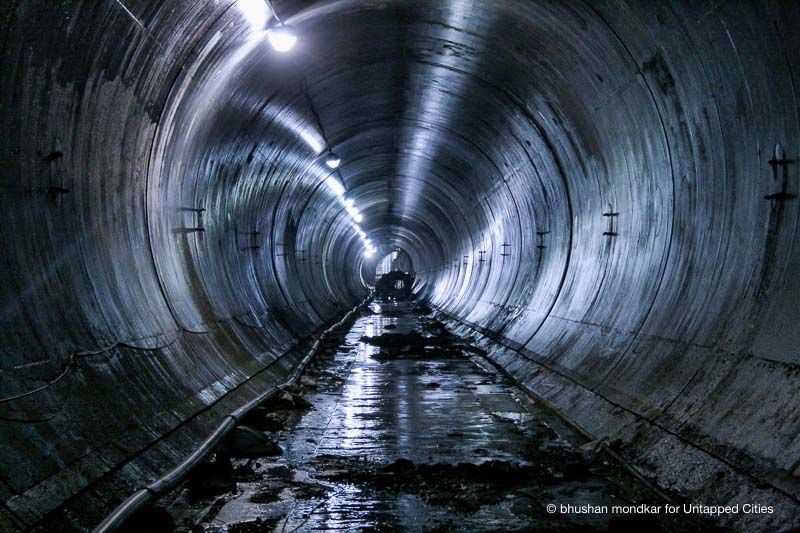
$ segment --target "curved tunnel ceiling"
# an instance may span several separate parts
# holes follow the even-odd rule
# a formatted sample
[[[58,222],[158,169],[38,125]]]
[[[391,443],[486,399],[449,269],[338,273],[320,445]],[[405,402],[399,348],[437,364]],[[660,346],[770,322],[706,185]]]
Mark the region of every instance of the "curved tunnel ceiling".
[[[59,4],[33,0],[5,4],[3,67],[3,155],[2,298],[2,471],[3,521],[35,525],[50,511],[246,384],[265,366],[278,368],[283,353],[366,296],[361,273],[398,246],[409,254],[423,292],[437,308],[515,349],[502,366],[593,436],[620,435],[633,423],[654,428],[668,437],[650,442],[652,450],[671,439],[763,486],[790,516],[796,516],[800,451],[797,387],[800,250],[797,200],[799,35],[797,3],[554,2],[442,0],[274,1],[275,11],[298,31],[298,45],[286,55],[270,49],[263,30],[270,12],[256,0],[210,2],[122,0]],[[378,249],[371,259],[335,189],[340,182],[363,215],[362,228]],[[333,174],[320,157],[330,147],[343,161]],[[172,442],[156,464],[169,464],[182,448]],[[158,473],[122,471],[131,486]]]

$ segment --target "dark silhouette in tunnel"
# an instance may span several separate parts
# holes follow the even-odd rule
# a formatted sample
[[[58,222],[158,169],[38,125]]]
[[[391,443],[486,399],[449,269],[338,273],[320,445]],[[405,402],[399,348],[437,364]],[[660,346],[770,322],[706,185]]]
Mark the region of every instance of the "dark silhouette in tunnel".
[[[494,361],[525,389],[556,410],[589,437],[605,443],[641,475],[680,499],[706,504],[767,503],[773,512],[719,516],[721,525],[742,530],[787,529],[800,523],[800,327],[800,226],[798,218],[800,3],[780,0],[681,3],[666,1],[281,0],[193,1],[103,0],[83,1],[20,0],[1,4],[2,38],[0,229],[0,531],[28,529],[55,518],[74,527],[94,527],[118,502],[160,477],[195,451],[224,417],[290,377],[317,336],[370,294],[363,273],[397,247],[407,252],[416,273],[416,290],[434,309],[507,347]],[[285,54],[271,48],[264,29],[277,15],[297,31],[297,44]]]
[[[381,299],[402,300],[406,300],[411,297],[414,280],[412,276],[405,272],[394,270],[383,275],[377,279],[375,286],[375,297]]]

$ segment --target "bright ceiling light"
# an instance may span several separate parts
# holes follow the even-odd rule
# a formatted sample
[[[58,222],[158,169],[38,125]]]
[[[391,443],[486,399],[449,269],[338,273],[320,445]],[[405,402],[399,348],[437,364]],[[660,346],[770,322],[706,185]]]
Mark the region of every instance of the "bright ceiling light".
[[[364,256],[368,258],[372,257],[374,254],[375,253],[374,250],[368,249],[364,252]]]
[[[343,199],[343,204],[347,207],[349,208],[354,207],[354,200],[350,198],[347,198]]]
[[[270,43],[275,50],[283,53],[287,52],[293,48],[297,41],[297,36],[291,26],[280,23],[269,28],[267,32],[267,36]]]
[[[262,0],[239,0],[237,3],[238,7],[253,29],[258,30],[262,30],[267,20],[268,16],[266,5]]]
[[[363,215],[359,213],[357,213],[353,218],[355,221],[359,223],[363,221]]]
[[[332,169],[336,169],[340,166],[341,162],[341,158],[336,154],[329,151],[325,157],[325,163],[328,167]]]

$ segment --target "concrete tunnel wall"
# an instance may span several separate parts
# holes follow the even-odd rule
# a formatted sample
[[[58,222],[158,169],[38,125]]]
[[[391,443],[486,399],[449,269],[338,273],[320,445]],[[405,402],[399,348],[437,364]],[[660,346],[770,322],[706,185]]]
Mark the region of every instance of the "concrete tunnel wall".
[[[45,388],[0,405],[0,525],[28,528],[64,502],[84,502],[67,520],[84,524],[179,461],[228,408],[242,403],[290,372],[292,347],[366,296],[360,272],[398,245],[411,256],[423,292],[436,307],[513,348],[493,357],[516,378],[592,435],[611,440],[642,471],[677,493],[729,503],[754,497],[778,503],[777,525],[797,518],[800,411],[798,401],[800,266],[796,162],[771,167],[779,143],[788,160],[797,160],[800,141],[796,72],[800,72],[800,11],[794,2],[531,2],[275,1],[275,9],[301,32],[297,49],[285,57],[270,50],[236,2],[144,1],[51,2],[28,0],[3,4],[2,103],[2,305],[0,390],[4,399]],[[363,227],[380,250],[365,266],[364,251],[312,145],[326,139],[344,161],[339,177],[365,216]]]

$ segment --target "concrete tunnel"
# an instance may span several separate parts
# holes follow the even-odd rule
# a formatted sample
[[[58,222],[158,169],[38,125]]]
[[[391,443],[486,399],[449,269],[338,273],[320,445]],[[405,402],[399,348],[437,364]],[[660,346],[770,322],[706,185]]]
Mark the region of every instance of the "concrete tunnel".
[[[786,0],[716,1],[331,0],[81,1],[21,0],[3,3],[1,220],[0,531],[36,528],[56,516],[63,524],[91,528],[130,494],[152,482],[193,453],[223,417],[288,377],[308,342],[370,294],[364,280],[384,256],[400,248],[415,266],[418,293],[437,311],[512,349],[496,361],[511,377],[593,439],[603,439],[642,476],[689,501],[723,505],[758,503],[773,507],[771,514],[740,514],[726,522],[733,529],[781,530],[800,524],[800,227],[798,223],[800,4]],[[297,44],[288,54],[271,49],[265,30],[277,17],[296,31]],[[334,152],[342,164],[333,171],[325,164]]]

